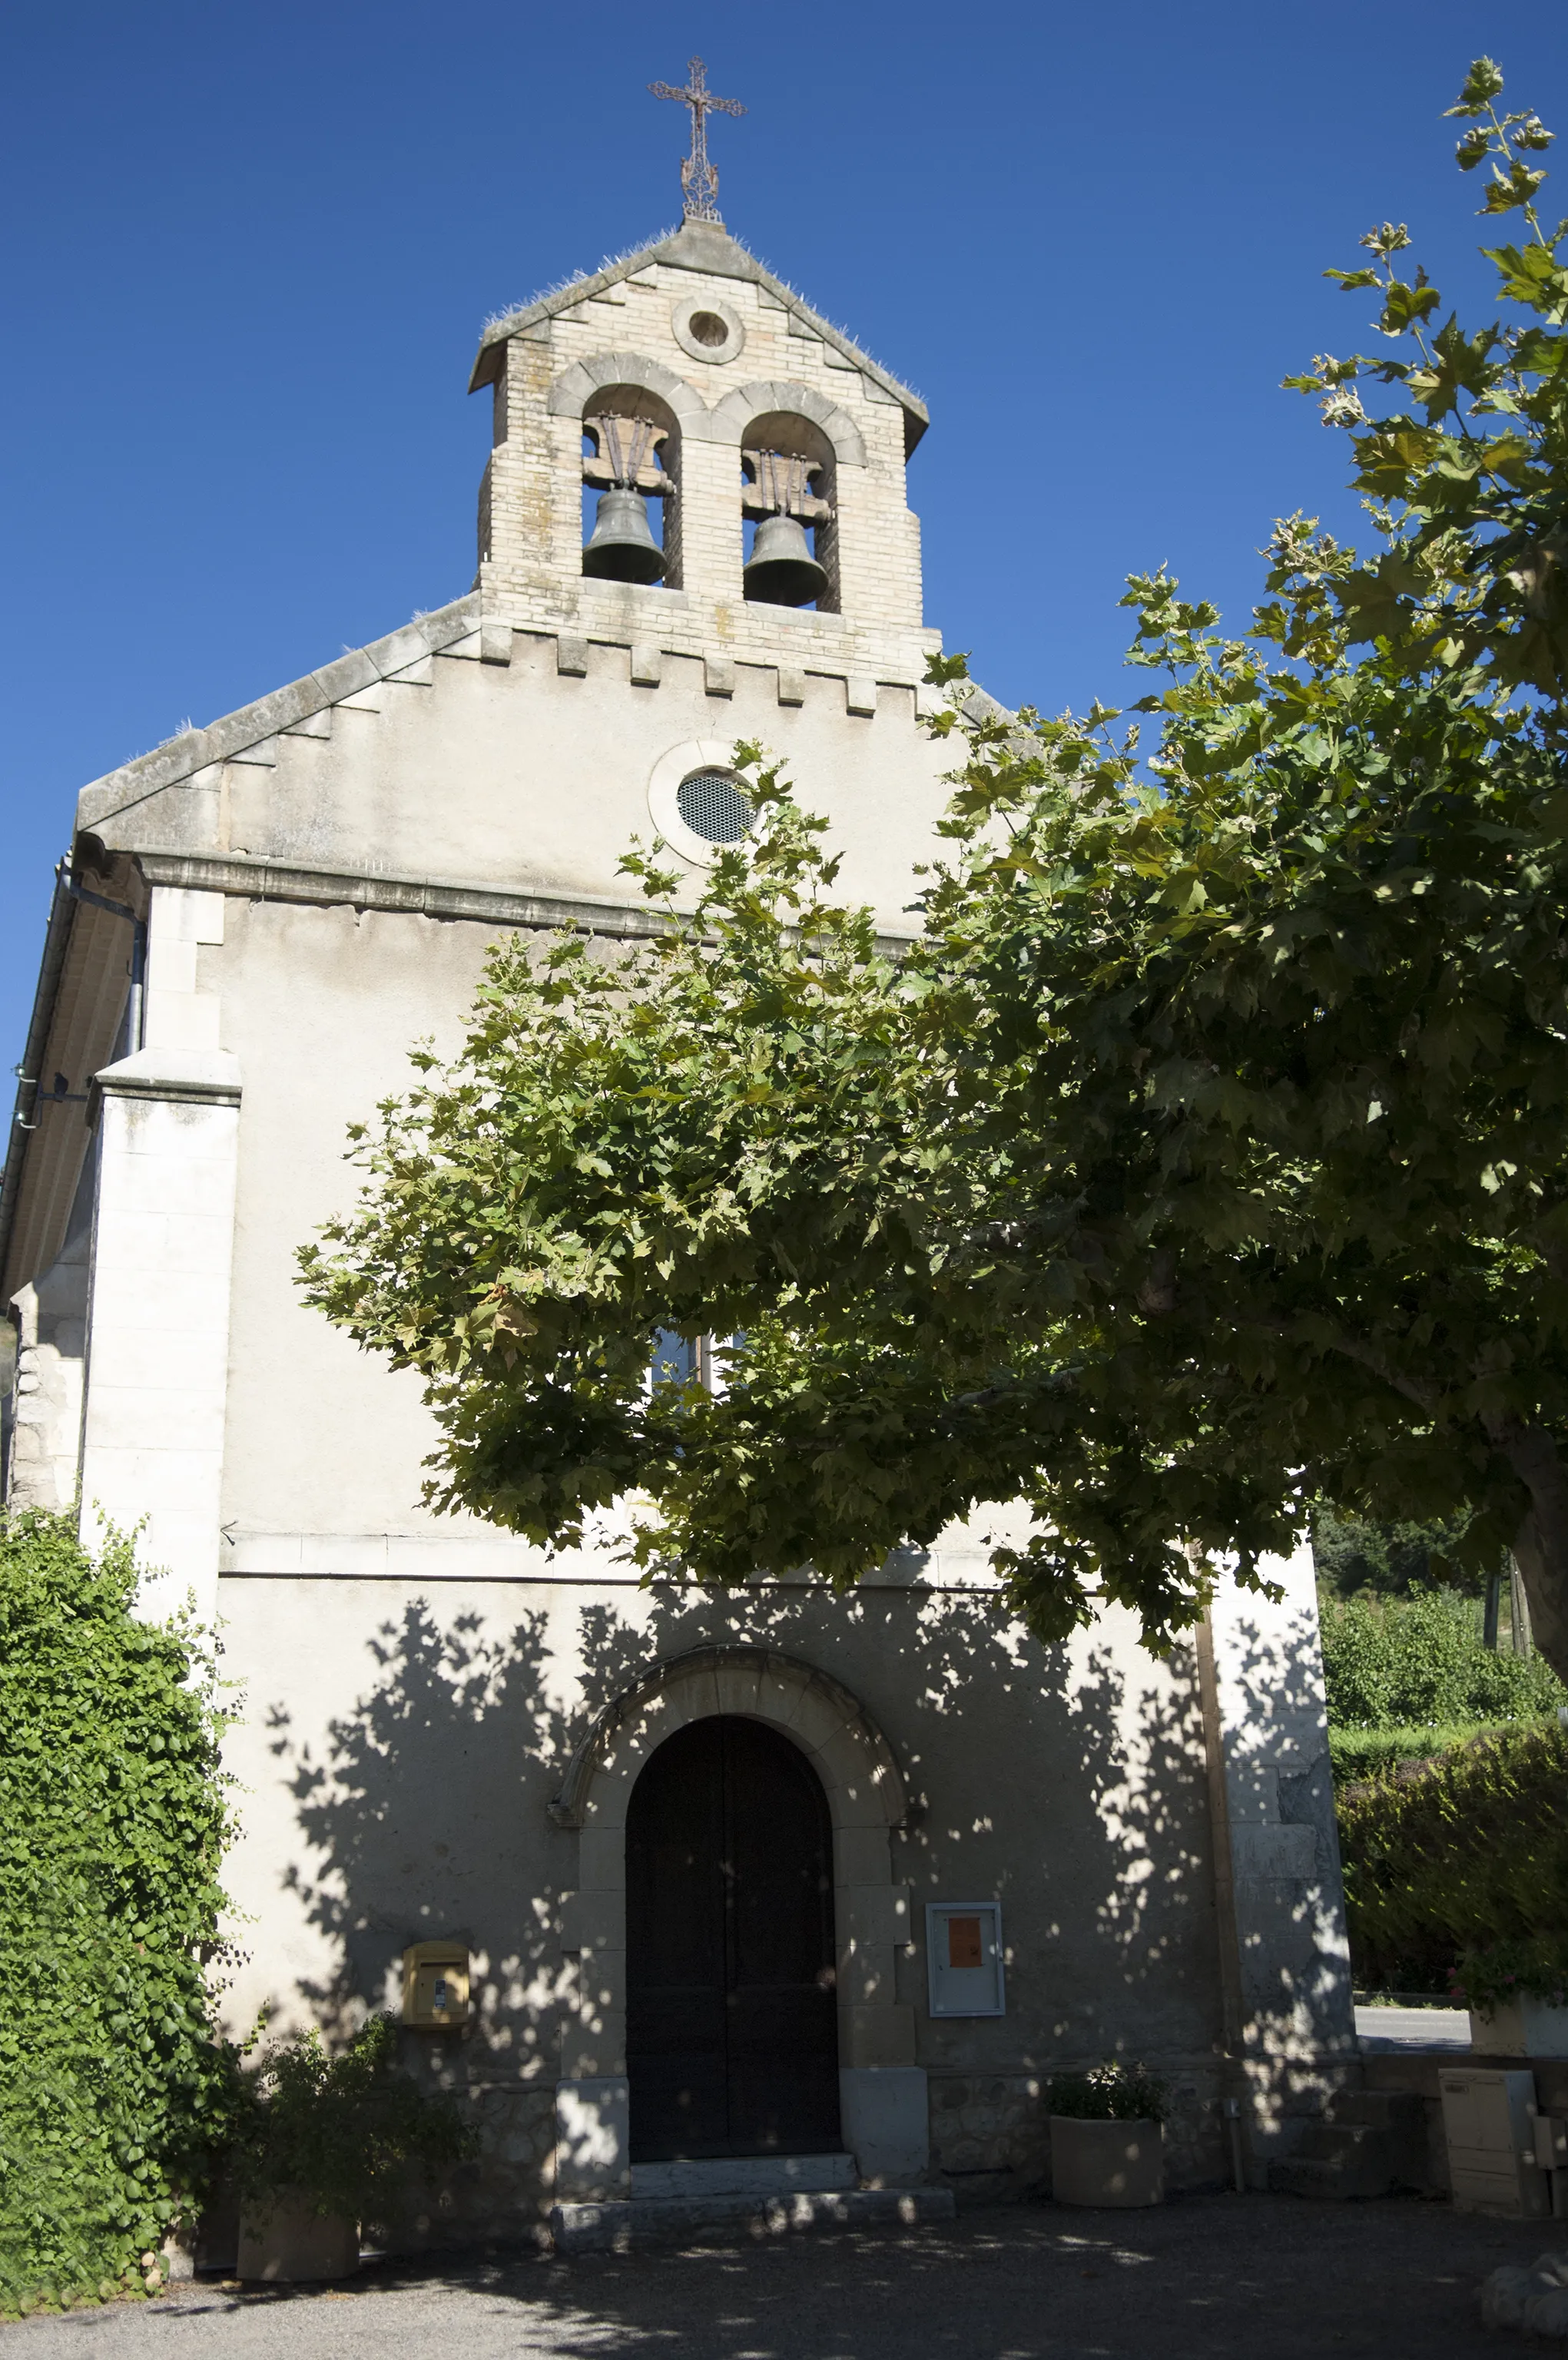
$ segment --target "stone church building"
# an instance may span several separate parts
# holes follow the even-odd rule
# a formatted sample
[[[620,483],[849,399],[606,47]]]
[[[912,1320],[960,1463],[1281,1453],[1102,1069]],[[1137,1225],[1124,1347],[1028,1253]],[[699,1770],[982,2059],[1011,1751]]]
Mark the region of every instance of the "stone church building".
[[[421,1507],[422,1465],[435,1438],[415,1380],[364,1355],[299,1299],[295,1251],[353,1196],[345,1130],[408,1084],[411,1043],[456,1045],[488,946],[507,931],[569,927],[623,941],[651,922],[616,866],[632,836],[662,836],[693,880],[747,821],[730,770],[737,739],[763,740],[831,828],[845,887],[900,933],[952,759],[921,732],[928,628],[906,472],[929,423],[917,398],[695,205],[676,233],[488,326],[471,378],[494,409],[472,591],[83,788],[50,917],[0,1207],[3,1291],[17,1338],[5,1449],[8,1498],[141,1528],[149,1613],[194,1604],[222,1632],[241,1831],[226,1872],[236,1914],[225,2013],[342,2032],[380,2006],[402,2012],[409,2061],[471,2106],[482,2148],[422,2217],[430,2237],[532,2228],[555,2206],[783,2189],[1004,2194],[1048,2184],[1047,2076],[1120,2055],[1171,2079],[1170,2176],[1190,2185],[1266,2169],[1355,2057],[1310,1564],[1279,1567],[1283,1604],[1223,1593],[1200,1634],[1155,1662],[1119,1612],[1051,1650],[1001,1617],[980,1539],[959,1530],[835,1599],[805,1573],[730,1596],[637,1583],[609,1556],[544,1557],[513,1535]]]

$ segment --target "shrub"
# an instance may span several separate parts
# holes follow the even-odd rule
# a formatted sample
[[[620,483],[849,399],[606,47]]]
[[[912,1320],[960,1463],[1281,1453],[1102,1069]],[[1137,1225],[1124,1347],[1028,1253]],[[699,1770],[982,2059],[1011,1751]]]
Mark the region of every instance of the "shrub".
[[[378,2217],[412,2176],[463,2159],[474,2151],[475,2138],[448,2097],[426,2095],[396,2064],[398,2029],[392,2017],[377,2015],[337,2056],[329,2056],[314,2029],[272,2047],[247,2077],[247,2105],[235,2156],[235,2181],[252,2202],[285,2196],[302,2199],[318,2211],[356,2222]]]
[[[1541,1999],[1554,2006],[1568,2005],[1568,1947],[1560,1935],[1479,1946],[1463,1952],[1450,1976],[1451,1994],[1457,2004],[1488,2011],[1528,1996]]]
[[[1554,1721],[1499,1730],[1439,1759],[1405,1782],[1382,1777],[1340,1799],[1339,1817],[1353,1962],[1357,1980],[1371,1986],[1439,1992],[1466,1956],[1475,1967],[1499,1946],[1521,1943],[1568,1955],[1568,1729]]]
[[[190,1634],[132,1619],[136,1576],[129,1543],[113,1537],[96,1563],[79,1545],[71,1517],[0,1513],[0,2308],[12,2311],[158,2283],[158,2248],[170,2227],[200,2197],[214,2150],[226,2134],[234,2087],[230,2055],[212,2029],[202,1961],[215,1940],[225,1814],[211,1688]]]
[[[1398,1772],[1407,1776],[1430,1761],[1496,1729],[1518,1724],[1469,1721],[1421,1725],[1399,1724],[1376,1729],[1330,1727],[1329,1750],[1336,1787]]]
[[[1168,2083],[1144,2069],[1112,2060],[1084,2072],[1057,2074],[1050,2080],[1048,2105],[1051,2114],[1084,2119],[1165,2121],[1169,2109]]]
[[[1329,1720],[1335,1727],[1376,1729],[1394,1724],[1486,1723],[1533,1718],[1568,1701],[1568,1690],[1541,1656],[1523,1657],[1487,1649],[1483,1644],[1480,1601],[1451,1590],[1435,1590],[1399,1600],[1323,1600],[1321,1634]]]

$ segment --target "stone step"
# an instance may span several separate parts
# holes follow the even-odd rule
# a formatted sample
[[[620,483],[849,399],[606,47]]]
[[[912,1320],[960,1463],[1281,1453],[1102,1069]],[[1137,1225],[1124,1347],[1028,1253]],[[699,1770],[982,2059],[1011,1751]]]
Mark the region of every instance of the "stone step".
[[[745,2193],[557,2204],[550,2214],[550,2229],[558,2252],[626,2251],[640,2246],[679,2243],[715,2228],[777,2237],[808,2230],[927,2226],[955,2218],[954,2196],[948,2189],[870,2190],[850,2189],[761,2197]]]
[[[754,2156],[681,2159],[631,2166],[631,2201],[734,2194],[763,2197],[794,2193],[854,2190],[859,2177],[854,2157],[846,2152],[808,2155],[760,2154]]]

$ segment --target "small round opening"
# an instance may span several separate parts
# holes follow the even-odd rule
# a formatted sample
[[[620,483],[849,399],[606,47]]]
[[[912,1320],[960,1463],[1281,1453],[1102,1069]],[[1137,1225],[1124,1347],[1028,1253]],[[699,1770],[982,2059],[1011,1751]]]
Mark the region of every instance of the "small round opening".
[[[677,789],[676,806],[683,824],[706,841],[718,845],[738,842],[749,833],[752,817],[751,803],[729,775],[720,770],[704,769],[686,775]]]
[[[729,332],[724,320],[715,312],[703,310],[691,314],[688,323],[689,332],[697,342],[708,348],[718,348],[728,341]]]

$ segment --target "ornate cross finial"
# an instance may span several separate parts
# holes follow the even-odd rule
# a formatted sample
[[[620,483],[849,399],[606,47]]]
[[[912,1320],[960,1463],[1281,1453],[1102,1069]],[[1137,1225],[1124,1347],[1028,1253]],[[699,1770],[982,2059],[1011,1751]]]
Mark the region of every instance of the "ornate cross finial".
[[[692,115],[692,150],[681,167],[684,220],[720,223],[717,203],[718,177],[707,156],[706,119],[709,111],[739,115],[747,111],[740,103],[711,94],[707,88],[704,61],[699,56],[688,60],[689,85],[681,89],[659,81],[647,86],[654,96],[685,104]]]

